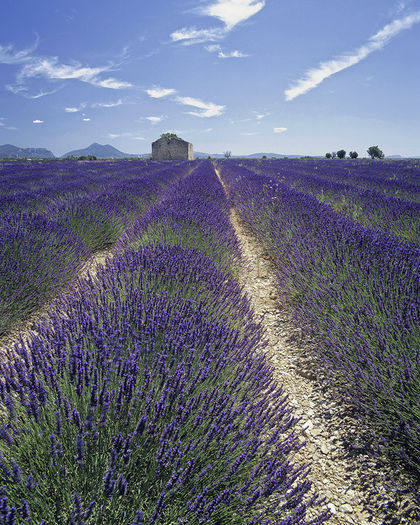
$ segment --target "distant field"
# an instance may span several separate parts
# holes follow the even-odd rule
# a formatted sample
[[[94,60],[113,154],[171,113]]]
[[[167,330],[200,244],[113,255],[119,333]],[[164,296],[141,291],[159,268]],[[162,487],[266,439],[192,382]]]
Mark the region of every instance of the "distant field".
[[[37,336],[16,345],[0,365],[0,523],[65,523],[216,523],[224,524],[303,523],[307,512],[320,525],[330,516],[311,495],[306,469],[293,463],[293,456],[301,445],[293,431],[296,422],[263,354],[264,336],[235,276],[245,271],[240,246],[229,218],[232,205],[242,221],[266,248],[275,267],[279,297],[293,310],[295,323],[314,338],[320,351],[317,357],[331,372],[331,379],[346,385],[348,395],[384,442],[386,451],[412,471],[418,471],[420,448],[420,381],[419,362],[420,162],[412,161],[317,160],[313,159],[233,160],[175,162],[127,161],[80,163],[73,161],[2,162],[0,173],[0,336],[6,336],[32,315]],[[115,256],[92,278],[77,282],[79,271],[96,254],[109,250]],[[37,324],[36,313],[56,298],[48,323]]]

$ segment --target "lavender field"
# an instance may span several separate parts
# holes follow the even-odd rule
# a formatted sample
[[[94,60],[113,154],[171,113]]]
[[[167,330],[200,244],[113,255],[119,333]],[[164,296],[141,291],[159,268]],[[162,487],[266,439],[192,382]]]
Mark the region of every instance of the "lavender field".
[[[313,490],[309,466],[294,459],[304,444],[296,430],[297,420],[267,358],[267,341],[237,277],[246,270],[240,244],[230,218],[232,206],[252,235],[265,247],[273,264],[280,302],[292,310],[294,323],[316,342],[315,358],[330,372],[331,384],[344,385],[344,393],[383,445],[383,452],[410,472],[419,473],[420,456],[419,291],[419,164],[414,161],[240,160],[160,162],[129,160],[88,162],[62,161],[4,162],[0,174],[0,336],[5,338],[22,323],[31,319],[33,332],[5,350],[0,362],[0,523],[69,524],[239,524],[316,525],[329,521],[331,512]],[[95,274],[78,280],[82,267],[101,251],[114,255]],[[48,308],[48,316],[36,317],[41,308]]]

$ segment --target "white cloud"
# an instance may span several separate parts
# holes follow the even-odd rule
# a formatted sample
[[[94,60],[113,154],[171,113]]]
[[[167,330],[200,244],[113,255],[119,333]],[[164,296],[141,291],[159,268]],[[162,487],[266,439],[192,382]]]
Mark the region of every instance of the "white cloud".
[[[167,88],[157,87],[157,86],[152,88],[146,89],[146,92],[150,97],[155,98],[162,98],[172,94],[176,93],[176,90],[171,88]]]
[[[79,108],[75,107],[66,107],[65,110],[66,112],[71,113],[79,112],[80,110]]]
[[[24,85],[20,84],[15,86],[11,85],[5,85],[5,89],[17,95],[22,96],[27,99],[37,99],[47,95],[53,94],[60,90],[62,86],[48,91],[41,89],[38,93],[32,94],[28,93],[28,87]]]
[[[163,119],[163,117],[161,116],[148,116],[150,117],[145,117],[146,119],[147,120],[153,124],[157,124],[157,123],[162,121]]]
[[[219,18],[225,25],[228,31],[241,22],[251,17],[260,11],[265,5],[265,1],[247,0],[218,0],[206,7],[199,8],[199,12],[204,15]]]
[[[373,52],[381,49],[394,37],[402,31],[409,29],[415,24],[420,22],[420,11],[418,11],[401,19],[397,19],[383,27],[383,28],[369,39],[367,43],[363,45],[354,52],[341,55],[335,59],[320,63],[318,67],[308,70],[302,79],[298,80],[296,84],[285,90],[285,98],[289,101],[301,95],[306,93],[317,86],[330,76],[335,74],[358,63]]]
[[[82,120],[86,122],[91,121],[91,119],[87,117],[83,118]]]
[[[287,131],[288,128],[284,127],[275,127],[274,129],[273,127],[273,132],[276,133],[282,133],[286,131]]]
[[[176,100],[180,103],[186,105],[195,107],[200,109],[202,111],[193,111],[187,112],[188,114],[203,118],[207,118],[221,115],[226,107],[212,103],[207,103],[195,98],[189,97],[177,97]]]
[[[196,29],[194,28],[182,28],[170,34],[172,41],[177,42],[181,42],[185,44],[189,44],[200,43],[208,41],[216,41],[224,37],[227,31],[223,28]]]
[[[43,120],[35,119],[37,120],[33,120],[34,125],[35,124],[40,124],[45,122]]]
[[[218,53],[218,57],[221,58],[225,59],[228,58],[242,58],[249,57],[249,55],[247,54],[245,54],[237,50],[234,50],[234,51],[227,53],[225,53],[221,51]]]
[[[99,87],[118,90],[132,87],[131,83],[118,80],[113,77],[103,78],[102,74],[112,69],[112,65],[100,67],[93,67],[83,66],[77,62],[70,64],[64,64],[60,63],[57,57],[37,57],[29,54],[31,50],[25,50],[14,55],[14,62],[10,62],[10,53],[6,56],[4,50],[10,48],[1,48],[0,53],[0,63],[22,63],[22,66],[17,75],[15,85],[9,85],[5,88],[14,93],[21,95],[27,98],[38,98],[56,92],[60,87],[50,91],[41,90],[37,95],[29,95],[27,86],[26,85],[29,79],[42,77],[48,80],[78,80]]]
[[[121,99],[120,99],[115,102],[105,103],[94,103],[90,106],[95,107],[99,107],[110,108],[119,106],[123,104],[123,100]]]
[[[24,49],[20,51],[16,51],[11,45],[7,46],[0,46],[0,63],[5,64],[16,64],[23,63],[30,60],[31,55],[37,46],[38,42],[30,48]]]
[[[196,29],[195,27],[183,28],[173,32],[170,36],[173,42],[181,42],[184,44],[192,44],[219,40],[225,37],[235,26],[251,17],[260,11],[265,5],[265,0],[258,1],[254,0],[218,0],[206,6],[198,8],[194,11],[201,15],[213,17],[218,19],[224,23],[224,27],[215,27],[204,29]],[[229,57],[220,57],[223,58],[231,58]]]
[[[133,132],[125,132],[118,134],[114,133],[110,133],[109,132],[108,137],[112,139],[121,138],[129,138],[133,140],[143,141],[146,140],[145,138],[140,136]]]
[[[112,77],[105,79],[94,79],[90,83],[95,86],[109,89],[113,89],[117,90],[121,89],[125,89],[133,87],[133,84],[124,81],[120,81]]]
[[[241,135],[244,136],[254,136],[259,134],[259,132],[242,132]]]
[[[242,58],[250,56],[237,50],[235,50],[231,52],[226,53],[222,51],[221,46],[217,44],[213,45],[211,45],[205,46],[205,49],[210,52],[217,52],[219,58],[224,58],[222,59],[231,58]]]
[[[261,120],[266,117],[271,115],[271,113],[262,113],[254,112],[256,116],[257,121],[258,120]]]
[[[221,51],[221,46],[218,44],[213,44],[205,46],[205,49],[210,52],[216,52]]]

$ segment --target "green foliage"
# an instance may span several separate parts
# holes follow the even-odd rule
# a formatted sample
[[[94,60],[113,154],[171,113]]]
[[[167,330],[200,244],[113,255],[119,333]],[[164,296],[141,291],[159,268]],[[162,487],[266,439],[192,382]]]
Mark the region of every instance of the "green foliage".
[[[170,141],[170,139],[179,138],[175,133],[167,132],[162,134],[161,133],[161,138],[168,138]]]
[[[337,157],[341,159],[344,159],[346,155],[346,151],[344,149],[340,149],[342,150],[337,151]]]
[[[332,158],[332,154],[328,152],[328,154],[327,152],[325,156],[327,159],[331,159]]]
[[[372,146],[367,149],[367,152],[372,159],[376,158],[381,159],[385,158],[384,157],[384,154],[382,150],[376,145],[377,146]]]
[[[349,154],[350,158],[352,159],[356,159],[358,157],[358,153],[355,151],[351,151]]]

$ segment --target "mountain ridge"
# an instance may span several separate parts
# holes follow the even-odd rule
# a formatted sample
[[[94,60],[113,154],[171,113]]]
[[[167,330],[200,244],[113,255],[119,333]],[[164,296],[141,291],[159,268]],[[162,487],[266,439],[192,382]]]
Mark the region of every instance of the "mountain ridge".
[[[31,147],[27,148],[23,148],[9,144],[0,145],[0,158],[7,159],[14,159],[37,158],[56,158],[54,154],[49,150],[45,148],[35,148]]]
[[[109,144],[102,145],[95,142],[89,146],[81,149],[73,150],[61,156],[61,158],[66,157],[76,157],[92,155],[98,158],[131,158],[135,157],[137,158],[142,155],[136,154],[131,154],[122,152]]]
[[[63,155],[56,157],[51,151],[46,148],[37,148],[31,147],[27,148],[23,148],[9,144],[0,145],[0,159],[47,159],[88,156],[92,155],[99,159],[113,158],[117,159],[130,158],[151,158],[151,153],[134,154],[130,153],[124,153],[108,143],[104,145],[94,142],[88,147],[70,151]],[[275,159],[286,158],[292,159],[304,157],[306,155],[280,154],[268,152],[260,152],[256,153],[239,155],[231,155],[231,158],[242,158],[255,159],[265,157],[268,159],[275,158]],[[220,159],[224,158],[225,154],[215,153],[212,154],[198,151],[194,151],[194,158],[206,159],[208,157],[216,159]],[[413,159],[420,158],[420,156],[413,156],[407,157],[400,155],[386,155],[385,159]],[[324,158],[324,155],[311,155],[312,158]]]

